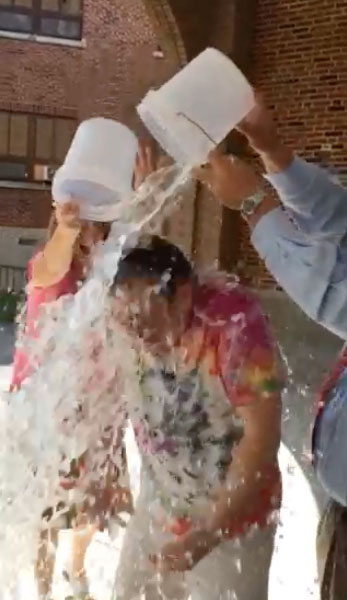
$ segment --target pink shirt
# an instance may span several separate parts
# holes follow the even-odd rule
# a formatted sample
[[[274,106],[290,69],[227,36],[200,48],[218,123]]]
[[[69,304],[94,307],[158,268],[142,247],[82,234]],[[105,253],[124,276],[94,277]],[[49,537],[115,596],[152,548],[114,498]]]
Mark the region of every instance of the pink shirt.
[[[78,270],[72,265],[70,271],[58,282],[50,286],[44,288],[40,287],[35,287],[31,284],[33,261],[39,256],[37,255],[29,261],[27,269],[28,284],[27,308],[25,330],[25,335],[32,337],[38,337],[38,333],[36,323],[39,316],[41,307],[46,304],[54,301],[67,294],[75,294],[77,290],[78,276]],[[10,391],[18,389],[31,372],[31,367],[26,353],[22,349],[17,347],[14,354],[13,373]]]

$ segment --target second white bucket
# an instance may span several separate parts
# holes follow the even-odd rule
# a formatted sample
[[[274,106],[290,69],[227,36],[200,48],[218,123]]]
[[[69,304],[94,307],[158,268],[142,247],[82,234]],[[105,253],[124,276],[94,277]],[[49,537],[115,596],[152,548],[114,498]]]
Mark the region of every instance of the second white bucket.
[[[80,205],[81,217],[88,220],[101,221],[112,221],[120,216],[121,204],[127,201],[133,193],[132,184],[136,155],[138,147],[137,139],[130,129],[118,122],[110,119],[100,118],[93,118],[80,123],[67,155],[63,166],[57,171],[53,183],[52,191],[53,199],[58,203],[64,203],[71,197],[76,198]]]
[[[241,72],[232,61],[216,49],[208,48],[157,91],[150,91],[137,108],[139,115],[149,130],[166,152],[182,165],[194,166],[206,162],[208,153],[225,138],[236,125],[251,111],[255,104],[253,89]]]

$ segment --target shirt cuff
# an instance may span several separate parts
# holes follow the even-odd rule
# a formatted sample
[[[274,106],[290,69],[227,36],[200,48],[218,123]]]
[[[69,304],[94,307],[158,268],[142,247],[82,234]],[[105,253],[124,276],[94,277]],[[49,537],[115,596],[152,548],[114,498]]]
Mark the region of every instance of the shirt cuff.
[[[311,186],[319,171],[316,165],[308,163],[298,157],[295,157],[289,167],[283,171],[278,173],[264,175],[271,185],[275,188],[284,204],[286,203],[286,199],[291,199],[296,196],[302,194]]]

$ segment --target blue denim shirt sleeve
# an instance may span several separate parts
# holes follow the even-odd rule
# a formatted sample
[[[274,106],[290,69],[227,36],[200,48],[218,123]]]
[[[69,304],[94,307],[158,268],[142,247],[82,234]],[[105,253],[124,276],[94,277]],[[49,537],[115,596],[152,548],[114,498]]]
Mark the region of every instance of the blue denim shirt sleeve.
[[[328,175],[322,170],[299,159],[295,159],[287,170],[270,178],[286,208],[286,212],[279,208],[270,212],[261,219],[253,231],[252,239],[253,243],[269,270],[292,299],[313,319],[346,340],[347,334],[347,191],[331,181]]]
[[[267,180],[272,184],[284,205],[301,230],[315,237],[332,239],[339,241],[347,234],[347,190],[334,182],[326,171],[315,165],[296,157],[287,169],[279,173],[266,176]]]

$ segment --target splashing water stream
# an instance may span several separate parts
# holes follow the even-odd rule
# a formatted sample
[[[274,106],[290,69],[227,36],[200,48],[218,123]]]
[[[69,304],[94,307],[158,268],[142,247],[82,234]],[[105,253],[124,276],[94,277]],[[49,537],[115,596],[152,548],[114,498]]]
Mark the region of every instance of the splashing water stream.
[[[66,296],[44,308],[38,323],[39,339],[22,339],[23,344],[32,364],[39,367],[19,391],[6,396],[1,404],[0,435],[2,442],[0,449],[0,579],[3,589],[15,584],[18,573],[34,564],[36,557],[43,512],[62,501],[68,505],[83,499],[75,492],[64,491],[60,485],[62,472],[68,472],[71,459],[81,456],[88,448],[87,480],[101,475],[107,452],[101,441],[105,429],[112,424],[115,437],[123,422],[126,402],[139,393],[134,375],[134,353],[126,335],[111,317],[112,309],[108,294],[123,249],[145,228],[152,230],[171,212],[180,199],[189,177],[189,171],[170,166],[153,175],[138,191],[129,205],[124,207],[123,221],[115,224],[106,243],[97,250],[91,275],[75,296]]]
[[[112,308],[108,295],[124,245],[132,244],[141,231],[155,231],[180,201],[189,173],[173,166],[154,175],[142,186],[129,205],[125,206],[122,221],[115,224],[107,242],[97,250],[90,276],[75,296],[66,296],[44,308],[38,324],[40,335],[39,340],[23,339],[23,343],[33,365],[40,366],[19,392],[5,396],[0,404],[0,434],[2,442],[0,449],[0,600],[6,599],[5,589],[16,585],[19,573],[32,567],[36,559],[43,510],[62,501],[68,506],[83,500],[83,492],[64,491],[61,486],[61,472],[67,472],[71,460],[89,450],[85,486],[94,478],[102,476],[107,451],[100,441],[105,430],[112,423],[115,438],[124,421],[126,404],[138,399],[139,391],[134,373],[135,354],[125,333],[112,318]],[[105,532],[97,535],[87,561],[103,591],[101,596],[93,592],[95,599],[111,597],[118,551],[112,547]],[[283,581],[288,563],[287,552],[275,554],[270,596],[276,598],[287,589]],[[287,535],[298,517],[289,510],[293,505],[292,501],[285,505],[282,512],[287,525],[284,529]],[[109,568],[95,573],[102,549]],[[34,597],[34,593],[25,588],[23,597]],[[281,450],[283,465],[288,463],[288,456]],[[305,483],[301,474],[302,499]],[[312,590],[303,597],[316,597]],[[311,503],[306,510],[311,511],[315,506]],[[278,540],[276,546],[284,547]],[[293,593],[294,587],[285,597]]]

